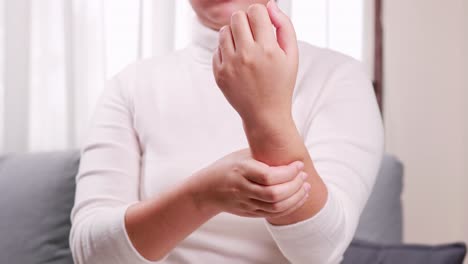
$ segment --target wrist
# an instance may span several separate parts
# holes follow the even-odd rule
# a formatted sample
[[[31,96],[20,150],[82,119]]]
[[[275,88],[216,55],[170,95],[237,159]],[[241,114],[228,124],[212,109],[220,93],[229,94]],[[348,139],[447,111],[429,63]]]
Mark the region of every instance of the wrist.
[[[255,113],[256,114],[251,113],[241,116],[242,120],[243,120],[244,128],[248,128],[252,130],[276,130],[286,125],[290,125],[294,124],[294,123],[291,111],[266,111],[263,114],[259,112]]]
[[[203,173],[207,173],[202,170],[198,172],[194,175],[187,182],[187,192],[192,203],[200,212],[208,217],[213,217],[222,212],[216,205],[215,200],[211,199],[206,187],[201,179]]]
[[[282,116],[278,115],[274,117],[265,119],[247,120],[243,120],[243,124],[244,130],[248,139],[250,143],[268,142],[269,145],[274,146],[282,147],[290,142],[297,134],[298,136],[298,131],[294,121],[291,115],[287,114]]]
[[[292,117],[286,117],[284,118],[279,118],[275,120],[271,119],[267,121],[254,123],[243,121],[244,129],[253,157],[258,160],[273,166],[287,164],[293,160],[290,154],[290,149],[303,145],[303,140],[296,126]],[[297,156],[298,160],[301,156]]]

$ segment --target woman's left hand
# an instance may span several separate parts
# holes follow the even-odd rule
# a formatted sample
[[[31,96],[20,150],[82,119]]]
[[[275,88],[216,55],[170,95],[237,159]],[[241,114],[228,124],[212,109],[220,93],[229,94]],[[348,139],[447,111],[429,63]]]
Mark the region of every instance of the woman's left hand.
[[[279,9],[274,1],[270,1],[267,7],[260,4],[255,4],[249,7],[247,11],[237,11],[232,16],[230,25],[223,27],[220,31],[220,40],[219,47],[213,57],[213,66],[216,82],[229,102],[236,110],[244,121],[250,123],[281,122],[286,119],[291,119],[292,96],[297,76],[298,62],[298,51],[296,35],[290,19]],[[273,30],[273,25],[276,29],[276,37]]]

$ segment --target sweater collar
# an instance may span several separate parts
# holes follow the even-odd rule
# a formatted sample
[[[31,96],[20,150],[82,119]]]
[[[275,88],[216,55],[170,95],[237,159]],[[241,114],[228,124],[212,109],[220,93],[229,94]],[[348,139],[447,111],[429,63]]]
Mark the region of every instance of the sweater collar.
[[[192,31],[192,43],[195,49],[194,55],[196,60],[204,64],[209,64],[211,67],[213,54],[218,46],[219,42],[219,35],[218,31],[212,29],[205,26],[200,22],[198,18],[193,20]]]

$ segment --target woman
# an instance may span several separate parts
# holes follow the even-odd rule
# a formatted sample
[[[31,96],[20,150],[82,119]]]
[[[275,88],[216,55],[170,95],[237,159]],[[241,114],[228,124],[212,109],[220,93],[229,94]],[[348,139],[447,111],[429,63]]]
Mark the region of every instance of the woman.
[[[383,136],[380,116],[371,85],[357,63],[350,58],[297,41],[291,22],[275,3],[262,0],[236,0],[226,1],[190,0],[199,20],[194,26],[193,43],[187,48],[167,56],[139,62],[129,67],[109,82],[94,115],[83,151],[77,182],[76,202],[72,214],[71,246],[76,264],[99,263],[127,264],[150,263],[337,263],[353,237],[359,217],[369,195],[378,170],[383,149]]]

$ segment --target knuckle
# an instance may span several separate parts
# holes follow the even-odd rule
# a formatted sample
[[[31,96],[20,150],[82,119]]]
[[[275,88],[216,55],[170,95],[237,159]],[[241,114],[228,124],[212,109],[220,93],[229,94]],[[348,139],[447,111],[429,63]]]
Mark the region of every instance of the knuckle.
[[[231,37],[232,31],[232,29],[230,25],[227,25],[225,29],[222,31],[221,36],[223,42],[226,43],[228,39],[232,38]]]
[[[231,17],[231,21],[234,22],[238,21],[247,15],[246,14],[243,10],[239,10],[232,13]]]
[[[227,43],[227,34],[225,33],[221,33],[219,37],[219,43],[220,47],[222,47],[226,45]]]
[[[270,185],[272,184],[272,180],[270,176],[266,173],[261,173],[259,177],[262,184],[265,185]]]
[[[303,185],[304,185],[304,181],[301,179],[296,179],[293,185],[292,184],[293,188],[297,191],[295,192],[300,191],[305,191]]]
[[[267,9],[266,8],[264,5],[257,3],[250,5],[247,10],[247,13],[250,14],[254,14],[260,12],[262,12]]]
[[[238,188],[236,187],[238,186],[234,186],[230,188],[230,191],[235,198],[238,199],[240,198],[242,193],[240,189]]]
[[[233,204],[237,204],[241,202],[242,201],[241,197],[242,198],[240,189],[235,186],[235,181],[232,180],[233,177],[227,176],[231,178],[232,179],[227,179],[223,186],[221,186],[218,192],[219,194],[219,198],[223,200],[228,200]]]
[[[215,69],[216,71],[216,73],[219,79],[226,79],[227,77],[226,65],[221,64],[219,67],[220,68]]]
[[[274,202],[278,201],[280,197],[280,193],[274,189],[272,188],[267,190],[265,196],[267,197],[265,198],[271,201]]]
[[[280,203],[273,203],[271,206],[272,211],[275,212],[279,212],[283,211],[283,205]]]
[[[274,47],[270,46],[264,46],[263,48],[263,52],[267,57],[268,58],[273,58],[275,55],[276,51]]]
[[[234,171],[239,174],[244,174],[247,170],[248,165],[247,164],[245,160],[241,159],[239,160],[238,160],[234,163],[233,168]]]
[[[251,207],[246,203],[240,203],[239,208],[244,211],[250,211],[251,209]]]
[[[220,68],[213,69],[215,70],[215,79],[218,86],[224,86],[227,82],[228,77],[226,73],[225,66],[222,65],[218,67]]]
[[[266,185],[268,184],[266,184],[268,181],[268,177],[264,174],[260,174],[262,173],[258,174],[256,178],[257,178],[259,184]]]
[[[232,52],[230,48],[227,40],[225,39],[220,39],[219,47],[219,51],[222,55],[223,59],[223,61],[229,59],[229,57],[231,57]]]
[[[254,62],[253,58],[252,57],[249,53],[250,52],[244,51],[239,53],[239,59],[240,63],[246,66],[253,66]]]

